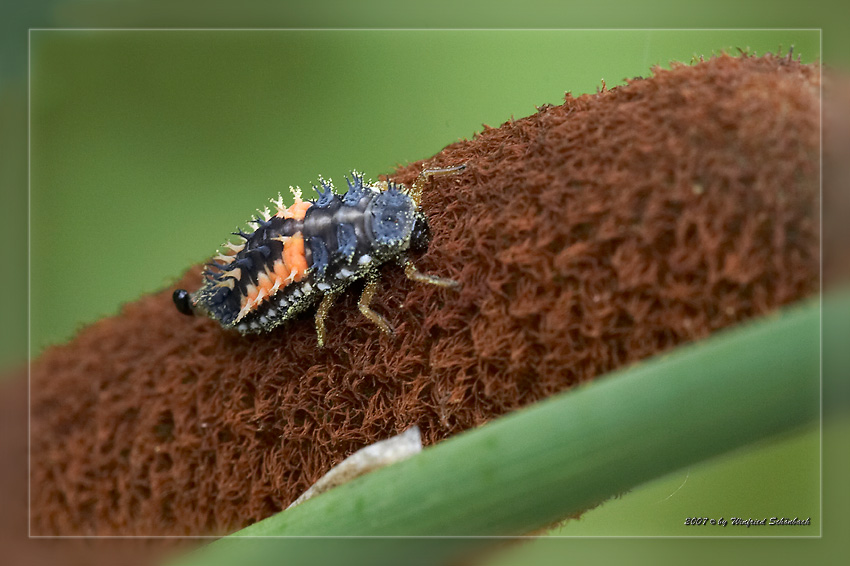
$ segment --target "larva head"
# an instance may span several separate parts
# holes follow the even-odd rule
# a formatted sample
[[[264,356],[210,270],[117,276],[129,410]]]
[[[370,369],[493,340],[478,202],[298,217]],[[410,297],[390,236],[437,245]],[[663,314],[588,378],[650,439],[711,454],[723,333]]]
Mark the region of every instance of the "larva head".
[[[391,253],[407,249],[411,242],[411,236],[417,223],[417,219],[421,217],[412,198],[391,183],[387,190],[380,193],[371,202],[368,211],[367,225],[371,233],[371,238],[380,252]]]
[[[410,240],[410,248],[413,252],[424,253],[428,248],[430,242],[431,236],[430,228],[426,218],[422,213],[417,211],[415,215],[415,218]]]

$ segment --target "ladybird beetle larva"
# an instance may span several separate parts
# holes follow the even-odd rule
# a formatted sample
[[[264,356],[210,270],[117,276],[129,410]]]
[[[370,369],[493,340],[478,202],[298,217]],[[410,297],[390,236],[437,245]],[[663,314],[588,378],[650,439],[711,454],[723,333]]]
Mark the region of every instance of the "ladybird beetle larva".
[[[174,292],[173,300],[179,312],[188,315],[203,314],[216,320],[224,327],[244,334],[271,331],[320,302],[314,318],[319,347],[325,342],[325,319],[336,298],[353,282],[364,278],[366,282],[358,303],[360,312],[387,334],[393,333],[390,324],[369,306],[378,286],[379,266],[390,261],[398,262],[411,280],[446,287],[457,287],[456,281],[420,273],[410,259],[408,252],[425,252],[429,243],[429,227],[426,218],[419,208],[423,184],[433,176],[459,173],[467,167],[463,164],[455,167],[423,170],[410,188],[387,181],[365,182],[362,174],[353,171],[346,194],[334,194],[332,182],[319,178],[320,187],[313,186],[319,196],[315,201],[304,201],[298,188],[292,189],[296,203],[286,208],[280,198],[270,201],[277,207],[274,215],[267,207],[251,222],[257,227],[251,232],[233,232],[242,240],[236,244],[228,242],[203,272],[203,286],[193,294],[181,288]]]

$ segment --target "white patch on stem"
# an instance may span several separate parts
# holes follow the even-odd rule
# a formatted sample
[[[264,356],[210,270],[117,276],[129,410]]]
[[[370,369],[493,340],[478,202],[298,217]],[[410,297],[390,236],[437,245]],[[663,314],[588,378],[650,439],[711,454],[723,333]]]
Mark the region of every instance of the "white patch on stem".
[[[359,450],[334,467],[317,481],[290,505],[287,509],[300,504],[308,499],[352,480],[364,474],[404,460],[422,451],[421,433],[418,426],[413,426],[403,433],[365,447]]]

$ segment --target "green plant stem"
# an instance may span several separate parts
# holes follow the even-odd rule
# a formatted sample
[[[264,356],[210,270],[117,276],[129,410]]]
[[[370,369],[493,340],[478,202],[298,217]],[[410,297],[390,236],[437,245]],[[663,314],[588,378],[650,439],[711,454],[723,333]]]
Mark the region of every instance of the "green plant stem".
[[[416,457],[365,476],[218,541],[203,550],[222,557],[246,536],[361,535],[485,535],[515,535],[528,533],[666,473],[812,421],[819,415],[819,303],[813,300],[630,367],[430,447]],[[280,540],[275,550],[282,553],[290,541]],[[184,564],[194,564],[195,552]]]

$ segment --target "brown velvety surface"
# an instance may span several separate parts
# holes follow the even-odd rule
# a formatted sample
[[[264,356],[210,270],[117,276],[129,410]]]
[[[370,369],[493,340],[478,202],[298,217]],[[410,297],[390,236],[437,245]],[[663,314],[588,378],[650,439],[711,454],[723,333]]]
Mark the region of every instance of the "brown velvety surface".
[[[392,178],[409,184],[423,167],[469,163],[467,173],[430,182],[422,199],[434,236],[428,253],[416,261],[420,270],[462,282],[458,291],[411,283],[397,267],[387,266],[373,306],[397,328],[388,338],[356,311],[357,290],[342,298],[328,319],[327,348],[318,351],[310,317],[269,335],[245,337],[225,332],[212,320],[185,318],[174,310],[170,289],[127,305],[120,316],[91,325],[69,344],[51,349],[32,366],[32,526],[34,534],[224,534],[281,510],[334,464],[358,448],[418,424],[430,444],[579,383],[818,292],[819,69],[774,56],[743,58],[721,57],[693,66],[678,66],[618,88],[576,98],[448,147],[435,158],[400,169]],[[179,284],[192,290],[199,285],[199,268],[192,268]]]
[[[28,392],[26,368],[12,370],[0,378],[0,480],[0,562],[5,566],[148,566],[161,563],[167,557],[186,552],[188,547],[197,542],[178,539],[155,539],[153,545],[150,539],[52,539],[28,538],[27,441],[27,396]]]

